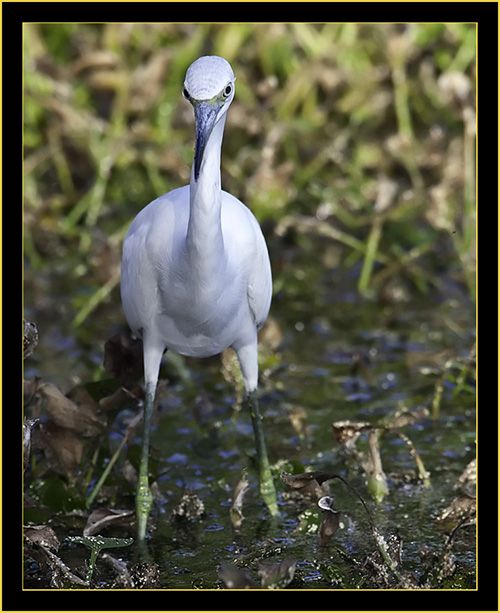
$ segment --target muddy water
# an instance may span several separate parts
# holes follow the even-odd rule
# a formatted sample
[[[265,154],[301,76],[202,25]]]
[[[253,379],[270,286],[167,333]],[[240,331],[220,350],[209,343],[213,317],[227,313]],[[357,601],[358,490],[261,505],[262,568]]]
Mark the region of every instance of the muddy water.
[[[332,271],[314,271],[297,262],[282,269],[283,288],[303,285],[302,291],[277,290],[271,313],[281,328],[282,340],[276,353],[263,359],[261,394],[270,459],[274,466],[280,497],[280,516],[271,522],[260,500],[252,463],[254,451],[251,422],[244,410],[239,410],[234,385],[222,377],[219,360],[189,361],[185,365],[193,385],[187,386],[174,366],[167,365],[162,372],[171,382],[161,394],[156,424],[151,440],[157,486],[156,527],[148,547],[159,568],[162,588],[220,587],[217,570],[225,560],[247,568],[255,581],[259,578],[254,558],[280,561],[291,555],[297,562],[293,587],[320,588],[373,586],[355,565],[376,549],[361,502],[337,480],[329,483],[330,494],[342,516],[339,529],[326,548],[316,546],[320,511],[314,502],[294,499],[279,477],[280,472],[329,471],[347,478],[368,503],[378,530],[385,534],[396,534],[402,538],[401,569],[421,578],[424,573],[419,554],[423,544],[441,552],[447,536],[434,520],[457,495],[453,485],[475,453],[475,389],[458,390],[452,376],[444,379],[443,395],[435,419],[427,418],[403,429],[414,445],[430,475],[430,487],[400,479],[401,473],[415,473],[415,462],[401,437],[385,435],[379,445],[390,492],[378,506],[370,498],[359,459],[349,460],[332,434],[331,422],[349,420],[379,424],[397,410],[430,407],[447,361],[465,359],[474,344],[474,311],[458,288],[425,296],[411,292],[401,304],[359,298],[349,277],[335,285]],[[26,361],[25,377],[38,375],[55,382],[66,392],[73,383],[101,377],[102,341],[124,323],[117,303],[105,305],[77,335],[72,332],[68,317],[44,319],[44,311],[27,312],[38,324],[42,340],[33,359]],[[475,529],[466,527],[456,539],[452,550],[458,561],[472,572],[475,566]],[[206,512],[196,519],[174,521],[170,515],[187,490],[202,500]],[[230,521],[231,496],[237,482],[246,473],[250,484],[243,503],[243,523],[236,529]],[[367,452],[367,435],[360,436],[358,451]],[[122,497],[120,504],[133,508],[133,495]],[[124,425],[131,412],[117,416],[117,426]],[[110,580],[102,568],[102,587]]]
[[[335,319],[353,321],[338,331],[329,318],[328,309],[307,319],[289,314],[279,366],[267,374],[262,403],[271,461],[281,461],[281,467],[290,472],[317,470],[335,472],[348,478],[368,500],[362,472],[358,463],[348,461],[332,435],[331,422],[346,419],[378,423],[394,410],[427,405],[434,392],[436,357],[456,349],[455,333],[439,325],[436,310],[429,305],[412,313],[408,309],[392,320],[390,330],[376,327],[374,308],[356,305],[356,316],[351,305],[336,305]],[[374,547],[366,517],[358,500],[339,482],[330,483],[330,494],[334,496],[336,508],[344,513],[343,521],[329,548],[319,549],[316,544],[317,509],[313,504],[299,510],[283,484],[279,485],[282,494],[281,515],[277,522],[269,522],[259,501],[254,476],[250,471],[250,489],[244,509],[246,518],[239,530],[232,529],[229,514],[232,489],[249,464],[246,455],[252,453],[252,433],[247,414],[232,411],[230,398],[221,398],[214,418],[217,422],[217,443],[210,449],[210,435],[193,425],[193,417],[180,406],[163,406],[163,418],[152,439],[159,452],[161,469],[160,489],[166,494],[155,542],[165,570],[165,581],[172,587],[184,587],[201,575],[206,585],[217,584],[216,570],[222,560],[240,560],[265,539],[273,539],[278,549],[270,559],[282,560],[288,554],[299,561],[298,573],[304,587],[326,587],[332,584],[321,568],[335,560],[347,588],[355,580],[351,567],[338,558],[337,547],[359,560]],[[381,443],[381,453],[390,493],[376,508],[370,500],[376,525],[382,532],[398,534],[403,540],[402,568],[419,576],[422,571],[419,554],[422,544],[441,551],[445,540],[444,531],[436,528],[435,519],[457,494],[452,486],[475,453],[475,413],[473,397],[454,396],[451,384],[445,391],[437,420],[428,418],[404,429],[415,445],[430,475],[431,485],[403,483],[392,473],[415,472],[415,464],[406,444],[398,437],[385,436]],[[207,513],[200,521],[181,529],[170,521],[169,510],[187,487],[204,500]],[[462,563],[475,566],[474,537],[469,529],[457,545]],[[304,414],[303,431],[295,431],[290,415]],[[447,305],[447,317],[453,317],[454,305]],[[360,448],[366,450],[366,440],[360,439]],[[362,361],[363,368],[352,365]],[[468,348],[463,342],[464,355]]]

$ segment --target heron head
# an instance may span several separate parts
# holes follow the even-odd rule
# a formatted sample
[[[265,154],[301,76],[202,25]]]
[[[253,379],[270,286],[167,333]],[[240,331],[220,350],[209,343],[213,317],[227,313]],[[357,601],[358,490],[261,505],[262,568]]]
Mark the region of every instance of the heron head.
[[[183,95],[193,106],[196,124],[196,139],[194,165],[195,180],[198,180],[205,146],[215,125],[225,114],[234,96],[234,88],[235,76],[229,63],[223,58],[216,56],[205,56],[198,59],[188,68],[183,87]]]

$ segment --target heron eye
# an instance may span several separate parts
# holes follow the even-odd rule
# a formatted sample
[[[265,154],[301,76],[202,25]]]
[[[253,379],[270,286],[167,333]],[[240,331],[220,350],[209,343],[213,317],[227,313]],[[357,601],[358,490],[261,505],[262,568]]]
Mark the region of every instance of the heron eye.
[[[189,93],[186,88],[183,88],[183,92],[182,93],[185,99],[188,100],[190,99],[190,97]]]
[[[225,98],[229,97],[232,91],[232,85],[233,84],[229,83],[224,90],[223,95],[224,99]]]

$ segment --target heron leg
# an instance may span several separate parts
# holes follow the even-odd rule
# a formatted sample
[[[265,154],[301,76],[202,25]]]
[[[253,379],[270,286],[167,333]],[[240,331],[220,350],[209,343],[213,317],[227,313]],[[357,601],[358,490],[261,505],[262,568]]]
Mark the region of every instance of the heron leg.
[[[153,498],[149,484],[149,470],[148,466],[151,428],[155,397],[161,360],[164,348],[156,343],[150,335],[143,333],[145,392],[146,399],[143,418],[144,426],[137,492],[136,497],[136,516],[138,532],[138,540],[140,544],[144,542],[147,530],[148,517],[152,507]]]
[[[259,403],[256,390],[248,393],[248,402],[254,433],[256,444],[259,468],[260,493],[271,515],[274,516],[278,514],[277,497],[269,463],[259,407]]]
[[[146,535],[148,518],[152,505],[153,499],[149,484],[149,474],[148,465],[151,427],[152,417],[154,405],[155,389],[148,386],[146,390],[146,400],[143,419],[144,427],[140,465],[136,498],[136,515],[138,531],[138,540],[143,541]]]

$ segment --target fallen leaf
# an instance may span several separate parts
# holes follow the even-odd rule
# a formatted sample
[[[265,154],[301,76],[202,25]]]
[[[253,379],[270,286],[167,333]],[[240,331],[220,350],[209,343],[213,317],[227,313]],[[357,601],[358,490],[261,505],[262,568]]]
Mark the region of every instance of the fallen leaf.
[[[228,589],[262,589],[262,586],[253,580],[246,569],[241,569],[227,562],[223,562],[218,570],[218,575],[220,579]]]
[[[265,561],[257,561],[260,576],[262,580],[262,587],[269,589],[284,589],[293,579],[297,561],[292,558],[287,556],[282,562],[276,563]]]
[[[116,576],[116,582],[118,587],[124,589],[135,589],[135,584],[130,572],[128,569],[126,562],[120,559],[114,557],[106,552],[101,555],[102,560],[108,563],[115,572]]]
[[[85,403],[77,404],[63,394],[56,386],[51,383],[44,383],[38,386],[38,393],[41,394],[45,402],[45,408],[48,415],[53,423],[64,428],[71,430],[84,437],[94,437],[98,436],[103,432],[105,425],[105,421],[103,417],[98,415],[94,409],[95,403]]]
[[[37,329],[36,325],[32,322],[24,320],[23,350],[23,359],[30,357],[34,351],[38,343],[39,338]]]
[[[60,544],[58,539],[54,531],[51,527],[44,525],[37,525],[33,526],[24,526],[24,536],[30,545],[38,545],[50,550],[57,552]]]
[[[349,420],[333,422],[331,426],[335,438],[341,445],[347,454],[356,456],[357,452],[355,446],[357,440],[362,432],[371,430],[374,426],[367,422],[353,422]]]
[[[319,498],[323,497],[327,492],[320,486],[325,482],[330,479],[334,478],[335,475],[332,473],[316,471],[293,475],[283,471],[281,474],[282,479],[285,484],[293,488],[302,494],[315,496]]]
[[[233,528],[239,528],[241,525],[244,518],[242,509],[244,496],[249,487],[249,483],[245,473],[244,473],[238,482],[234,490],[230,512],[231,521]]]
[[[318,546],[325,546],[336,532],[339,526],[341,513],[333,508],[333,498],[329,496],[325,496],[318,501],[318,505],[322,511],[322,520],[319,527],[318,534]]]
[[[143,389],[136,385],[133,389],[129,390],[121,386],[110,394],[99,399],[99,408],[104,412],[113,411],[117,412],[133,403],[134,407],[137,404],[138,400],[143,398],[144,394]]]
[[[32,559],[40,565],[42,571],[46,572],[51,571],[51,578],[50,582],[52,587],[60,589],[72,585],[77,585],[87,587],[87,583],[77,576],[72,573],[69,569],[56,554],[59,547],[59,541],[51,527],[43,526],[30,526],[24,528],[24,535],[25,541],[24,554]]]
[[[469,462],[469,463],[454,485],[454,489],[458,489],[468,493],[470,489],[471,490],[475,490],[476,484],[476,458],[475,458]]]
[[[436,524],[448,529],[453,527],[469,516],[471,516],[466,525],[475,524],[476,520],[474,514],[476,510],[476,497],[464,493],[457,496],[453,500],[438,516],[435,520]]]
[[[99,533],[102,529],[111,525],[123,525],[124,523],[129,524],[131,519],[133,519],[134,513],[132,510],[121,510],[101,508],[93,511],[89,516],[85,527],[83,531],[83,536],[91,536]]]
[[[31,435],[33,427],[39,422],[38,418],[33,420],[24,420],[23,425],[23,449],[24,467],[24,471],[27,468],[30,460],[31,450]]]
[[[405,408],[397,410],[393,415],[391,415],[389,420],[384,420],[384,425],[392,429],[399,429],[413,424],[428,418],[430,413],[428,409],[424,406],[419,406],[414,409],[409,409]]]
[[[81,462],[84,448],[84,443],[73,431],[59,426],[50,422],[49,423],[40,425],[36,433],[36,438],[37,448],[42,449],[48,466],[60,474],[71,474]]]

